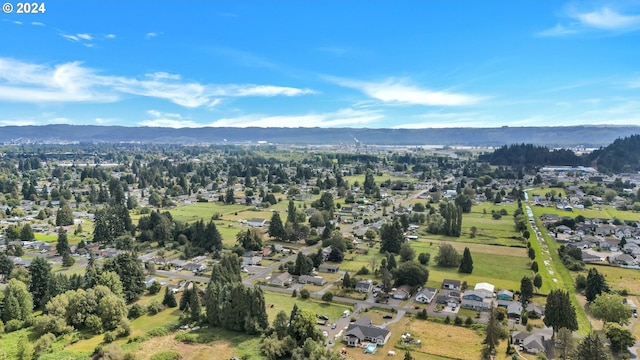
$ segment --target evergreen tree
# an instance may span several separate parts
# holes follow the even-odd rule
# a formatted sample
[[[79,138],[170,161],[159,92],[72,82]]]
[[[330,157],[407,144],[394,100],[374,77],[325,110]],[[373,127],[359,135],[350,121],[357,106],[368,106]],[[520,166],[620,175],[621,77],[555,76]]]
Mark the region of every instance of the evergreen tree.
[[[29,291],[32,295],[34,300],[34,304],[36,308],[40,308],[44,306],[49,299],[49,285],[52,278],[51,265],[42,257],[36,257],[32,262],[29,269],[31,276],[31,282],[29,287]]]
[[[347,271],[343,277],[342,283],[342,287],[345,289],[348,289],[352,287],[351,284],[351,279],[349,274],[348,271]]]
[[[127,302],[132,302],[138,299],[146,290],[145,283],[145,277],[142,262],[130,253],[125,252],[119,254],[114,258],[107,261],[104,265],[102,271],[114,271],[120,278],[122,282],[124,297]]]
[[[525,308],[527,304],[528,304],[533,297],[534,287],[533,282],[530,277],[525,276],[521,279],[520,292],[520,301]]]
[[[283,224],[278,212],[274,212],[271,219],[268,231],[269,236],[273,237],[278,241],[283,241],[286,237],[286,233]]]
[[[397,263],[394,255],[393,254],[389,254],[387,257],[387,262],[386,266],[387,270],[392,271],[397,268]]]
[[[75,260],[72,255],[68,252],[65,252],[62,257],[62,266],[65,267],[70,267],[74,265],[75,264]]]
[[[533,282],[533,284],[535,288],[540,289],[542,286],[542,278],[540,274],[536,274],[534,277]]]
[[[380,252],[386,252],[398,254],[401,249],[402,244],[404,241],[404,233],[401,225],[398,221],[394,221],[393,224],[383,224],[380,230],[380,237],[381,241]]]
[[[32,241],[36,238],[31,227],[29,224],[25,224],[22,228],[20,234],[20,239],[23,241]]]
[[[579,342],[573,355],[573,359],[578,360],[609,360],[612,358],[607,350],[605,343],[600,338],[597,334],[592,332],[584,338]]]
[[[4,253],[0,252],[0,278],[4,279],[8,278],[12,271],[14,267],[14,264],[12,260],[7,257]]]
[[[485,340],[484,342],[490,351],[492,353],[499,343],[499,338],[501,330],[500,329],[500,325],[496,317],[495,311],[492,305],[489,310],[488,322],[487,324]]]
[[[608,286],[605,279],[603,275],[598,272],[596,268],[591,268],[588,273],[586,285],[585,290],[585,296],[588,302],[592,302],[596,297],[604,292],[608,292]]]
[[[558,289],[554,289],[548,294],[545,309],[545,316],[543,321],[546,326],[553,328],[554,334],[561,328],[566,328],[572,331],[574,331],[578,329],[577,319],[575,309],[571,303],[568,292]]]
[[[466,273],[471,274],[473,270],[473,261],[468,247],[465,247],[463,254],[458,271],[462,273]]]
[[[67,232],[64,228],[60,227],[59,226],[58,233],[58,237],[56,247],[57,252],[59,255],[63,255],[70,252],[69,244],[67,236]]]
[[[197,290],[194,285],[189,301],[189,306],[190,310],[191,320],[196,321],[200,320],[201,310],[201,306],[200,297],[197,292]]]
[[[166,306],[166,307],[173,308],[177,306],[177,303],[173,292],[167,287],[166,286],[164,296],[162,304]]]
[[[65,202],[63,201],[62,200],[61,205],[56,214],[56,226],[64,226],[73,225],[73,212],[69,205]]]

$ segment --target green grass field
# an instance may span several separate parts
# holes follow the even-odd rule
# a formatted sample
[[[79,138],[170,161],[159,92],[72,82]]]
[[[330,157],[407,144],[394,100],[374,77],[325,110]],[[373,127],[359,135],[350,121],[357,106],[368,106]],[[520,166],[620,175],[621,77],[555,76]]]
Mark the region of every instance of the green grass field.
[[[354,310],[351,306],[333,303],[328,303],[314,299],[303,300],[299,298],[294,298],[287,294],[265,291],[264,294],[267,307],[267,311],[270,322],[274,320],[279,311],[283,311],[289,315],[295,303],[299,308],[312,311],[315,314],[321,314],[329,317],[329,322],[333,322],[343,315],[344,310]]]

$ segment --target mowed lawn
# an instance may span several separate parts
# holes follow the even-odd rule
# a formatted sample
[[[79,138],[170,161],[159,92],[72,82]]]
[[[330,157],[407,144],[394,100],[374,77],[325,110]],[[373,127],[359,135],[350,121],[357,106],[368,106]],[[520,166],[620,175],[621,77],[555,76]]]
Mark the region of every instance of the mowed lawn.
[[[423,240],[416,242],[411,242],[417,254],[424,252],[431,253],[431,258],[428,268],[430,273],[427,285],[439,288],[443,279],[456,279],[467,282],[470,287],[479,282],[488,282],[496,286],[496,289],[505,289],[514,290],[519,289],[522,276],[531,276],[529,261],[525,248],[519,248],[471,243],[452,242],[450,243],[461,255],[465,247],[469,247],[474,264],[472,275],[459,273],[457,268],[444,268],[436,266],[435,258],[438,253],[438,245],[445,242],[435,240]]]
[[[265,291],[264,294],[267,307],[267,312],[270,323],[274,320],[278,312],[283,311],[287,314],[290,314],[295,303],[299,309],[309,310],[316,314],[321,314],[329,317],[329,322],[333,322],[342,316],[344,310],[352,311],[353,307],[335,303],[328,303],[314,299],[309,299],[305,300],[298,298],[300,297],[295,298],[288,294]]]
[[[615,290],[628,290],[629,294],[636,295],[640,295],[640,270],[608,266],[600,266],[586,265],[586,271],[582,273],[586,278],[589,268],[595,268],[600,273],[604,275],[608,285]]]
[[[178,207],[169,211],[175,220],[186,222],[196,221],[202,219],[208,221],[216,213],[221,214],[223,219],[225,219],[225,215],[234,214],[240,211],[251,208],[245,205],[237,204],[226,205],[215,202],[208,202],[206,203],[196,203]]]

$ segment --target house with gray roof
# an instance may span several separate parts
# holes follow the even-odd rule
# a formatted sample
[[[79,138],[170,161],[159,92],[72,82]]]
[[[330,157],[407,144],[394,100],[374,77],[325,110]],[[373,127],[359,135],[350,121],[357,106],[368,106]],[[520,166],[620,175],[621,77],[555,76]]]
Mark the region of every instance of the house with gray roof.
[[[353,323],[349,325],[343,336],[343,341],[347,343],[348,346],[357,346],[363,343],[368,342],[374,343],[378,345],[384,345],[389,340],[391,333],[389,330],[372,325],[370,317],[362,316]]]

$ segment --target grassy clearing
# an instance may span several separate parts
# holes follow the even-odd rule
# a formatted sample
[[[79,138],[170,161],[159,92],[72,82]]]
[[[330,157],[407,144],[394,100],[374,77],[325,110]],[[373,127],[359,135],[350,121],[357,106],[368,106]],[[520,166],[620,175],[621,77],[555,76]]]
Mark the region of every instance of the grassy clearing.
[[[579,328],[577,332],[583,335],[589,334],[589,320],[582,304],[578,301],[576,292],[571,273],[564,266],[558,254],[557,249],[558,247],[554,239],[547,234],[540,220],[540,216],[546,212],[543,211],[547,208],[532,207],[536,224],[543,232],[543,237],[550,253],[541,255],[543,256],[550,257],[553,269],[555,270],[554,276],[557,280],[554,288],[565,289],[569,292],[572,303],[576,309],[576,312]],[[537,246],[537,254],[541,254],[540,249],[534,237],[531,242]]]
[[[325,315],[329,317],[329,322],[333,322],[342,316],[344,310],[353,310],[351,306],[333,303],[328,303],[312,299],[303,300],[299,298],[294,298],[287,294],[265,291],[264,294],[267,307],[267,311],[270,321],[273,321],[279,311],[283,311],[289,315],[295,303],[299,308],[312,311],[313,313]]]
[[[223,359],[228,359],[232,357],[247,358],[256,360],[260,359],[264,359],[259,350],[260,338],[255,336],[250,336],[239,333],[217,329],[204,329],[196,332],[203,339],[212,340],[204,344],[189,344],[176,341],[175,335],[170,335],[151,339],[139,345],[136,354],[137,358],[142,359],[149,359],[155,354],[168,351],[178,352],[183,360]]]
[[[582,274],[585,276],[590,268],[596,268],[598,272],[604,275],[607,282],[613,289],[620,290],[627,289],[630,294],[635,295],[640,295],[640,272],[639,270],[608,266],[595,266],[591,265],[586,267],[586,271]]]
[[[196,203],[178,207],[174,209],[170,210],[170,212],[174,219],[183,222],[190,222],[202,219],[208,220],[212,217],[214,213],[218,213],[225,217],[225,215],[233,214],[240,211],[251,208],[245,205],[234,204],[230,205],[225,205],[214,202],[208,202],[206,203]]]

